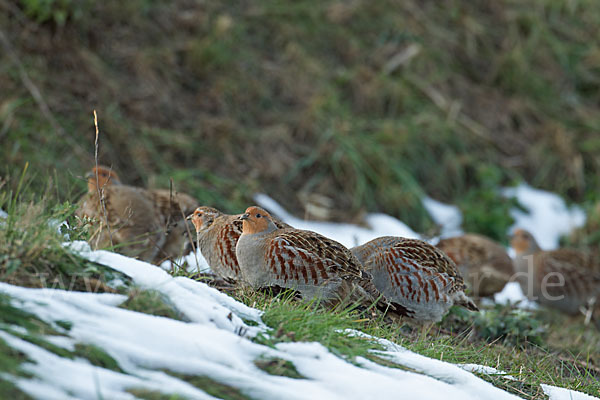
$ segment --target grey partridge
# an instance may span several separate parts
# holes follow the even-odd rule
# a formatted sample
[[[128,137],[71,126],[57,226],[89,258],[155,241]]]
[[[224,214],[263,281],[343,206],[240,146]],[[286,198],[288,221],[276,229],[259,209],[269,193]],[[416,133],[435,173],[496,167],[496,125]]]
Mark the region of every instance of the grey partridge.
[[[100,248],[112,245],[121,253],[150,262],[159,263],[167,259],[181,256],[186,239],[185,213],[194,209],[198,205],[192,198],[184,194],[172,193],[167,190],[148,190],[122,184],[116,172],[107,167],[97,166],[88,175],[88,193],[80,200],[76,215],[81,218],[88,217],[94,221],[90,242],[93,248]]]
[[[210,266],[212,271],[219,277],[229,281],[237,281],[241,279],[240,270],[236,255],[236,245],[238,240],[242,233],[242,228],[243,222],[238,218],[242,215],[232,215],[226,214],[214,208],[205,206],[202,206],[195,209],[193,213],[187,217],[192,221],[195,228],[198,246],[202,254]],[[277,228],[285,228],[290,226],[274,218],[272,219]]]
[[[386,236],[374,239],[362,245],[351,248],[352,252],[362,264],[366,271],[372,275],[375,286],[396,308],[397,312],[407,317],[413,322],[425,324],[440,321],[452,305],[459,305],[473,311],[478,311],[477,307],[471,299],[466,296],[464,292],[465,286],[462,278],[458,272],[455,263],[440,250],[424,241],[399,237]]]
[[[327,307],[342,303],[357,302],[366,307],[374,305],[381,310],[385,310],[390,306],[375,288],[368,274],[362,271],[360,263],[348,249],[338,242],[311,231],[290,228],[278,229],[269,213],[256,206],[248,208],[240,218],[243,222],[243,232],[238,241],[236,248],[236,253],[243,281],[255,289],[268,287],[293,289],[300,293],[303,299],[320,298]]]
[[[440,240],[436,247],[445,252],[455,263],[466,282],[470,295],[477,297],[485,297],[501,291],[514,273],[513,262],[502,245],[482,235],[471,233]]]
[[[569,249],[561,249],[550,251],[541,250],[534,237],[524,229],[517,229],[511,239],[511,244],[516,254],[515,263],[516,279],[519,283],[525,295],[530,299],[572,315],[582,312],[586,313],[600,308],[600,274],[594,271],[593,260],[580,251]]]

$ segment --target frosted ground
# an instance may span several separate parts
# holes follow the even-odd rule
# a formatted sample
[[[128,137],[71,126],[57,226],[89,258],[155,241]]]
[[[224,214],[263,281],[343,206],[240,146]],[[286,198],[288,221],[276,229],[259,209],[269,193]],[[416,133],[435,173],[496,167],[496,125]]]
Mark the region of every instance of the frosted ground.
[[[385,350],[377,352],[379,356],[410,369],[410,371],[382,366],[361,357],[352,364],[334,355],[319,343],[281,343],[273,349],[253,342],[251,337],[268,330],[261,320],[261,313],[202,283],[182,277],[173,277],[161,268],[106,251],[91,251],[85,242],[65,243],[82,256],[126,274],[140,287],[160,291],[185,318],[186,322],[116,308],[127,299],[124,295],[82,293],[48,289],[29,289],[0,283],[0,293],[10,295],[13,304],[35,315],[66,336],[48,336],[48,341],[71,351],[77,343],[92,344],[103,349],[117,361],[123,373],[91,365],[86,359],[66,359],[1,330],[0,337],[12,347],[24,353],[32,362],[23,365],[34,377],[29,379],[6,376],[32,397],[42,399],[135,399],[128,389],[146,389],[193,399],[213,398],[196,387],[162,371],[167,370],[182,374],[204,376],[236,388],[250,397],[258,399],[386,399],[390,398],[499,399],[518,398],[477,377],[470,370],[492,374],[503,373],[490,367],[474,365],[455,365],[416,354],[386,340],[378,339]],[[544,248],[556,248],[560,235],[583,223],[586,217],[579,209],[568,209],[558,196],[523,185],[503,191],[505,195],[515,195],[525,207],[535,204],[535,211],[529,214],[513,211],[517,226],[531,230]],[[255,201],[288,223],[299,228],[313,230],[334,238],[350,247],[382,235],[419,236],[403,223],[387,215],[373,213],[367,217],[368,228],[345,224],[305,221],[297,219],[266,195],[257,195]],[[461,216],[456,208],[425,198],[425,205],[435,221],[441,225],[443,236],[459,233]],[[295,379],[268,374],[255,366],[254,361],[262,358],[279,358],[291,362],[305,379]],[[568,399],[592,399],[588,395],[543,384],[543,389],[551,400]],[[521,290],[512,286],[497,300],[514,301],[522,298]],[[207,267],[201,256],[189,256],[187,260],[201,270]],[[59,321],[68,321],[72,324],[67,331]],[[352,330],[351,335],[365,335]]]

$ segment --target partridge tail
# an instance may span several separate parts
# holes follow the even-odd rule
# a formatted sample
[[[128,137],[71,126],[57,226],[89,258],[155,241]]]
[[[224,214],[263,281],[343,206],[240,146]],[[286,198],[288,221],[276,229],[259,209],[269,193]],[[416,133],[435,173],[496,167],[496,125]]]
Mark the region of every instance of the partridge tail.
[[[479,311],[479,307],[475,304],[473,300],[466,296],[463,292],[459,292],[457,297],[455,299],[455,305],[458,305],[463,307],[471,311]]]

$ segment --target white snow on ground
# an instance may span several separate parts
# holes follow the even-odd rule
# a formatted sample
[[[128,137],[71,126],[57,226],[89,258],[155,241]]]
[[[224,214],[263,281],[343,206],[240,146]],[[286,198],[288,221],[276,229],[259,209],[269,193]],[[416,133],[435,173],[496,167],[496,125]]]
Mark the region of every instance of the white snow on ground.
[[[437,225],[441,226],[441,237],[444,238],[461,235],[463,232],[461,228],[462,220],[462,215],[460,209],[456,206],[443,203],[426,196],[422,201],[423,205]]]
[[[0,338],[27,355],[32,362],[25,363],[25,370],[35,375],[34,379],[12,378],[21,389],[35,398],[52,399],[134,399],[127,389],[140,388],[197,399],[212,398],[186,382],[163,372],[168,370],[183,374],[204,376],[234,387],[255,398],[330,399],[397,398],[399,393],[408,398],[476,399],[481,398],[507,399],[516,397],[480,379],[470,372],[497,374],[502,373],[490,367],[474,365],[455,365],[421,356],[386,340],[375,338],[386,350],[376,352],[378,356],[411,369],[410,371],[382,366],[364,358],[355,359],[356,365],[334,355],[319,343],[280,343],[274,349],[254,343],[251,338],[267,329],[261,320],[261,312],[242,304],[202,283],[182,277],[173,277],[156,266],[105,251],[91,251],[84,241],[65,244],[74,252],[126,274],[140,287],[159,291],[187,320],[178,321],[117,308],[125,299],[122,295],[81,293],[49,289],[28,289],[0,283],[0,293],[9,294],[18,306],[38,316],[69,337],[46,337],[54,345],[72,350],[76,343],[94,344],[102,348],[119,363],[122,373],[91,365],[87,360],[63,358],[1,330]],[[530,216],[513,211],[518,226],[534,232],[543,247],[555,246],[560,235],[581,224],[585,217],[579,209],[568,209],[556,195],[521,186],[503,191],[505,195],[515,195],[523,205],[534,210]],[[312,230],[333,238],[350,247],[384,235],[420,237],[396,218],[381,214],[369,214],[366,219],[368,227],[301,220],[294,217],[268,196],[257,195],[255,201],[291,225],[301,229]],[[424,204],[445,235],[460,232],[461,215],[456,208],[426,198]],[[306,379],[294,379],[267,374],[254,365],[254,359],[275,357],[290,361]],[[584,394],[543,384],[543,389],[551,400],[593,398]],[[498,302],[523,300],[518,284],[511,283],[495,298]],[[65,320],[73,324],[67,332],[54,322]],[[200,269],[208,269],[205,260],[199,255]],[[195,265],[195,255],[187,256],[189,265]],[[362,332],[352,331],[351,334],[365,336]],[[253,321],[252,327],[246,321]]]
[[[511,398],[500,390],[474,376],[463,376],[457,367],[419,356],[422,375],[386,368],[361,359],[362,369],[335,356],[318,343],[288,343],[278,345],[276,350],[256,344],[210,322],[202,324],[180,322],[115,308],[113,304],[124,300],[120,295],[94,295],[56,290],[24,289],[0,283],[0,291],[22,301],[21,307],[50,323],[57,320],[67,320],[73,323],[69,335],[79,342],[96,344],[117,360],[127,375],[93,366],[82,360],[64,359],[1,331],[0,337],[13,347],[25,353],[35,363],[26,365],[25,370],[37,376],[35,381],[16,380],[21,389],[38,398],[68,398],[95,399],[100,393],[103,398],[120,399],[133,398],[122,391],[134,387],[179,394],[193,398],[209,398],[195,388],[158,370],[167,369],[180,373],[207,376],[236,387],[256,398],[267,399],[287,398],[300,399],[326,398],[331,399],[395,398],[396,394],[402,392],[413,398],[479,398],[492,396],[496,398]],[[254,366],[252,361],[260,357],[277,357],[291,361],[307,380],[298,380],[268,375]],[[390,357],[399,349],[406,354],[411,353],[399,348],[389,352]],[[462,387],[471,380],[476,383]],[[442,363],[446,368],[440,373]]]
[[[541,387],[544,392],[548,396],[550,400],[592,400],[597,398],[584,393],[554,386],[545,384],[540,384]],[[467,371],[490,375],[497,375],[509,380],[517,380],[514,376],[510,375],[505,372],[497,370],[496,368],[474,364],[459,364],[459,366]]]
[[[201,250],[196,250],[196,252],[191,252],[187,255],[183,257],[175,262],[176,265],[183,265],[184,262],[187,262],[187,271],[192,273],[197,272],[209,272],[211,271],[210,267],[208,263],[200,251]],[[173,266],[170,260],[166,260],[159,266],[166,271],[169,271]]]
[[[457,388],[462,388],[468,393],[478,398],[501,399],[518,399],[518,397],[496,388],[492,385],[476,377],[459,366],[442,361],[431,359],[408,350],[388,340],[374,337],[355,330],[348,330],[348,334],[374,339],[384,347],[385,351],[373,350],[373,353],[389,360],[417,371],[428,371],[428,375],[436,378],[440,381],[447,382],[452,382],[453,386]]]
[[[37,376],[33,381],[15,379],[21,389],[38,398],[68,398],[95,399],[99,392],[103,398],[120,399],[133,398],[123,391],[135,387],[183,395],[193,399],[207,398],[201,391],[161,371],[170,370],[178,373],[205,376],[238,388],[255,398],[266,399],[290,398],[295,399],[333,399],[396,398],[398,393],[405,393],[411,398],[513,398],[501,390],[453,365],[423,357],[387,342],[389,349],[380,355],[415,369],[420,373],[402,371],[381,366],[364,359],[357,360],[362,368],[332,354],[319,343],[287,343],[278,345],[273,349],[252,342],[246,334],[263,327],[251,327],[239,320],[240,316],[257,316],[259,312],[229,298],[225,300],[204,284],[184,278],[172,278],[155,266],[103,251],[82,251],[80,255],[110,266],[129,275],[138,285],[162,291],[191,322],[185,322],[133,312],[115,307],[126,298],[120,295],[71,292],[52,289],[30,289],[0,283],[0,293],[8,294],[19,307],[51,324],[58,330],[67,334],[75,341],[99,346],[115,359],[125,374],[96,367],[81,359],[64,359],[4,332],[0,332],[1,338],[28,356],[34,363],[26,363],[25,370]],[[306,379],[293,379],[266,374],[254,365],[254,359],[276,357],[292,362]],[[213,310],[209,318],[198,315],[190,304],[195,304],[201,311]],[[68,332],[56,325],[55,321],[70,321],[72,326]],[[230,314],[238,326],[226,322]],[[223,303],[230,304],[230,311],[223,307]],[[176,286],[181,293],[175,293],[171,288]]]
[[[586,394],[581,392],[565,389],[550,385],[544,384],[540,384],[544,392],[548,396],[550,400],[593,400],[598,398]]]
[[[265,194],[257,194],[253,197],[257,204],[290,225],[298,229],[311,230],[333,239],[341,243],[347,247],[353,247],[364,243],[375,238],[382,236],[401,236],[411,238],[419,238],[419,235],[402,222],[395,218],[384,214],[370,214],[366,217],[366,221],[368,228],[351,224],[303,220],[295,217],[288,212],[274,200]]]
[[[215,324],[220,328],[235,332],[245,328],[255,333],[256,328],[246,327],[240,318],[260,322],[260,312],[234,300],[227,295],[205,285],[198,286],[195,281],[182,277],[173,277],[161,268],[157,268],[150,264],[118,254],[103,250],[91,251],[86,242],[79,241],[68,244],[69,248],[77,252],[82,256],[96,262],[110,267],[131,277],[136,284],[143,288],[157,290],[166,295],[176,308],[183,313],[193,322],[205,323],[209,321]],[[229,316],[232,310],[234,315]]]
[[[478,399],[482,398],[511,399],[516,397],[493,386],[458,366],[421,356],[386,340],[376,339],[386,349],[375,354],[417,372],[385,367],[363,358],[356,359],[357,366],[331,353],[319,343],[280,343],[274,349],[252,342],[250,336],[266,328],[260,321],[261,312],[244,305],[202,283],[185,278],[174,278],[158,267],[106,251],[90,251],[84,243],[76,242],[69,247],[85,257],[125,273],[139,286],[160,291],[190,322],[179,321],[116,308],[127,298],[121,295],[72,292],[53,289],[31,289],[0,283],[0,292],[10,296],[15,305],[37,316],[68,336],[51,342],[65,348],[72,348],[74,343],[93,344],[103,349],[117,361],[124,374],[91,365],[84,359],[66,359],[0,330],[0,338],[32,360],[24,364],[24,370],[35,375],[35,379],[13,378],[20,388],[35,398],[52,399],[133,399],[125,390],[135,388],[178,394],[191,399],[211,398],[200,390],[164,372],[168,370],[182,374],[204,376],[237,388],[254,398],[267,399],[362,399],[366,398],[393,399],[401,393],[408,398]],[[254,366],[255,359],[275,357],[290,361],[306,379],[294,379],[268,374]],[[68,332],[55,321],[69,321],[72,325]],[[248,326],[241,318],[259,322],[258,327]],[[357,331],[350,331],[355,335],[365,335]]]
[[[516,380],[513,376],[507,374],[506,372],[495,369],[497,368],[475,364],[456,364],[460,367],[467,371],[490,375],[498,375],[503,377],[509,380]]]
[[[517,186],[502,189],[502,195],[506,197],[515,197],[528,212],[524,212],[516,208],[511,211],[511,215],[516,221],[510,231],[518,227],[529,230],[536,238],[543,249],[553,249],[558,246],[559,238],[585,223],[585,214],[578,206],[568,207],[561,197],[553,193],[533,188],[523,183]],[[352,247],[377,237],[389,235],[416,238],[421,236],[404,223],[392,217],[382,214],[369,214],[366,218],[367,228],[349,224],[302,220],[292,215],[273,199],[264,194],[257,194],[254,198],[258,205],[268,210],[285,222],[297,228],[314,231],[335,239],[346,246]],[[422,201],[424,206],[436,224],[440,225],[442,229],[442,237],[447,237],[462,234],[461,224],[462,216],[458,207],[439,202],[426,196]]]
[[[188,266],[188,272],[207,272],[211,271],[209,264],[198,249],[196,252],[192,252],[190,253],[177,263],[182,266],[183,262],[187,262]],[[169,261],[165,261],[161,266],[164,269],[168,270],[171,266]]]
[[[538,305],[536,302],[528,300],[521,288],[518,282],[508,282],[505,286],[502,291],[494,294],[494,302],[501,304],[505,304],[509,303],[518,304],[518,308],[529,309],[537,309]]]
[[[517,228],[523,228],[531,232],[538,242],[541,248],[547,250],[551,250],[558,247],[560,237],[570,232],[574,229],[584,225],[586,217],[584,212],[578,207],[568,207],[560,196],[553,193],[533,188],[523,183],[515,187],[509,188],[505,188],[501,191],[505,197],[514,197],[529,211],[527,213],[515,208],[511,212],[512,217],[516,220],[515,224],[511,227],[511,231]]]

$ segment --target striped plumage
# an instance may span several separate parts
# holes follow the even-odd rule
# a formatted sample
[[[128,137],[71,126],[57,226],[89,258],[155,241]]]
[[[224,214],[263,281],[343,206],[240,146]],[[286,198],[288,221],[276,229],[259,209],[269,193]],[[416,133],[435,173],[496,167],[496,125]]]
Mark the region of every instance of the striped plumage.
[[[314,232],[290,228],[278,229],[267,212],[258,207],[249,207],[241,218],[243,222],[243,232],[237,244],[236,253],[244,281],[253,288],[274,287],[289,288],[298,291],[304,299],[311,299],[317,297],[332,305],[341,302],[360,301],[364,306],[369,306],[377,301],[376,306],[381,309],[389,307],[371,281],[370,276],[363,271],[360,263],[349,250],[339,243]]]
[[[242,233],[242,221],[238,218],[242,215],[228,215],[212,207],[202,206],[196,208],[192,214],[188,216],[194,225],[197,235],[197,243],[202,254],[210,265],[211,269],[217,276],[230,281],[237,281],[241,279],[240,271],[236,255],[236,245],[238,240]],[[289,227],[290,226],[276,219],[273,219],[274,224],[279,228]]]
[[[235,253],[236,244],[242,232],[242,222],[238,220],[238,216],[225,214],[214,208],[202,206],[197,208],[192,215],[189,216],[196,229],[198,246],[202,254],[209,264],[213,272],[220,277],[232,281],[236,281],[240,279],[240,271]]]
[[[186,212],[191,212],[197,204],[190,196],[166,190],[149,190],[122,184],[117,174],[108,167],[99,166],[92,169],[88,175],[88,192],[80,201],[76,215],[81,218],[88,217],[92,219],[92,233],[89,241],[93,248],[101,248],[114,245],[120,253],[158,264],[165,260],[182,256],[183,247],[187,240],[187,230],[184,216]]]
[[[470,294],[477,297],[490,296],[502,290],[505,285],[510,279],[514,272],[513,263],[503,246],[482,235],[476,234],[464,234],[464,235],[443,239],[436,246],[447,254],[456,264],[460,273],[465,280]]]
[[[373,281],[377,289],[400,311],[404,311],[405,316],[417,322],[436,322],[440,320],[452,305],[460,305],[471,310],[477,310],[476,305],[464,293],[465,286],[462,277],[458,274],[456,266],[442,251],[423,241],[419,240],[388,236],[375,239],[360,246],[351,249],[363,266],[373,277]]]
[[[518,228],[514,233],[510,242],[516,253],[515,263],[516,277],[525,295],[530,299],[572,315],[577,314],[590,307],[600,309],[600,274],[594,271],[593,261],[583,253],[569,249],[560,249],[552,251],[542,251],[530,232]]]

